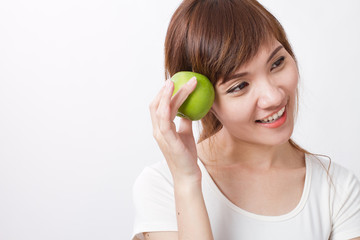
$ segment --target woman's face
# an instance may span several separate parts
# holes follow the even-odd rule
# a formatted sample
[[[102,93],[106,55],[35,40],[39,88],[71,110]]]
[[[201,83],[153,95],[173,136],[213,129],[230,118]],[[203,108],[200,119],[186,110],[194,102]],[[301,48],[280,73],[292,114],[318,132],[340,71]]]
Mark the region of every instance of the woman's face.
[[[253,144],[274,145],[282,144],[288,141],[293,131],[296,91],[298,80],[298,71],[296,63],[292,57],[278,41],[274,40],[272,43],[262,46],[256,56],[250,61],[242,66],[231,76],[223,83],[224,79],[220,79],[215,87],[216,97],[212,109],[213,112],[223,125],[222,133],[234,140]],[[266,119],[272,115],[275,119]]]

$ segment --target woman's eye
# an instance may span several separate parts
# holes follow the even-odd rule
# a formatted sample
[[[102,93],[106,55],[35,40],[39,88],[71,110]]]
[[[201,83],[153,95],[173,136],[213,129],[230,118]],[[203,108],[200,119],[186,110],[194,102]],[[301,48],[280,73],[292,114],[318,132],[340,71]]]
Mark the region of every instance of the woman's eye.
[[[238,84],[232,88],[227,91],[227,93],[231,93],[236,92],[241,90],[250,84],[246,82],[241,82],[243,83]]]
[[[273,70],[273,69],[278,67],[284,62],[285,58],[283,55],[282,57],[280,57],[276,62],[275,61],[271,67],[271,70]]]

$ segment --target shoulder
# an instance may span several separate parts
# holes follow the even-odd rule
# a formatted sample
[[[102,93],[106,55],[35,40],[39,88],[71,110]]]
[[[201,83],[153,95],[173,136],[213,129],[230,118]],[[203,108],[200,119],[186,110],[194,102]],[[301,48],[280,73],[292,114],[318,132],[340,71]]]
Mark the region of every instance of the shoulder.
[[[159,161],[155,163],[154,163],[151,165],[144,167],[144,168],[138,176],[135,182],[136,183],[144,179],[149,180],[159,179],[160,178],[164,180],[170,180],[172,179],[170,171],[165,161]]]
[[[322,155],[307,155],[308,159],[312,166],[313,176],[321,177],[325,177],[329,179],[335,185],[344,187],[344,183],[347,187],[350,182],[360,187],[359,183],[357,184],[355,183],[360,181],[358,179],[356,176],[351,170],[346,168],[336,161],[334,161],[329,157]]]
[[[328,189],[328,194],[329,198],[328,201],[331,219],[332,230],[330,239],[349,239],[360,236],[360,181],[354,173],[340,164],[323,156],[310,155],[309,159],[313,170],[312,176],[316,179],[313,183],[321,187],[318,193],[324,189]],[[321,183],[327,183],[325,185]]]
[[[133,204],[135,212],[133,232],[133,236],[140,236],[142,232],[163,231],[177,231],[176,213],[173,183],[171,174],[165,161],[161,161],[149,166],[145,167],[135,180],[133,187]]]
[[[350,204],[358,204],[360,209],[360,182],[357,176],[350,170],[333,160],[328,157],[320,155],[312,155],[308,157],[308,161],[311,165],[311,184],[315,192],[319,193],[320,192],[325,193],[329,198],[329,203],[332,207],[333,214],[341,209],[344,204],[349,203],[349,200],[353,199],[356,200],[357,198],[359,203],[355,203],[356,201]],[[318,193],[316,196],[320,196]]]
[[[136,196],[142,196],[148,198],[152,196],[153,194],[157,194],[161,193],[166,195],[168,194],[172,194],[173,190],[173,182],[171,174],[165,161],[160,161],[144,168],[140,174],[139,174],[134,183],[133,188],[134,199],[136,200]]]

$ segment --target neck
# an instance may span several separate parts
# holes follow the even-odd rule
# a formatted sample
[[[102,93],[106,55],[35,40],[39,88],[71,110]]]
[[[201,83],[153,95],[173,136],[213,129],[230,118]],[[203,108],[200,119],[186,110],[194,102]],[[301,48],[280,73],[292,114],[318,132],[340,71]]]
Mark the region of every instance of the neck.
[[[299,159],[304,159],[304,154],[293,148],[289,142],[289,141],[279,145],[266,145],[242,141],[238,141],[232,138],[226,137],[219,132],[210,138],[205,140],[199,144],[199,157],[205,164],[212,165],[232,167],[233,166],[241,166],[254,169],[288,168],[294,168],[303,166],[303,161],[299,161]],[[214,143],[210,149],[209,142]]]

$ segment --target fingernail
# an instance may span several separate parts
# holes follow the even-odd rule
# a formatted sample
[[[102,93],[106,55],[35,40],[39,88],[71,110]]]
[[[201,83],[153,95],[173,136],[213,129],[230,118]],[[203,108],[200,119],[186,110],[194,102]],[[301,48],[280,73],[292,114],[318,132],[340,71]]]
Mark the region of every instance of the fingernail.
[[[193,77],[189,80],[187,84],[191,85],[195,83],[196,81],[197,83],[196,78],[195,76]]]
[[[169,85],[169,81],[171,80],[166,80],[164,86],[166,89]]]
[[[170,89],[171,84],[171,80],[168,80],[166,84],[166,88],[169,89]]]

